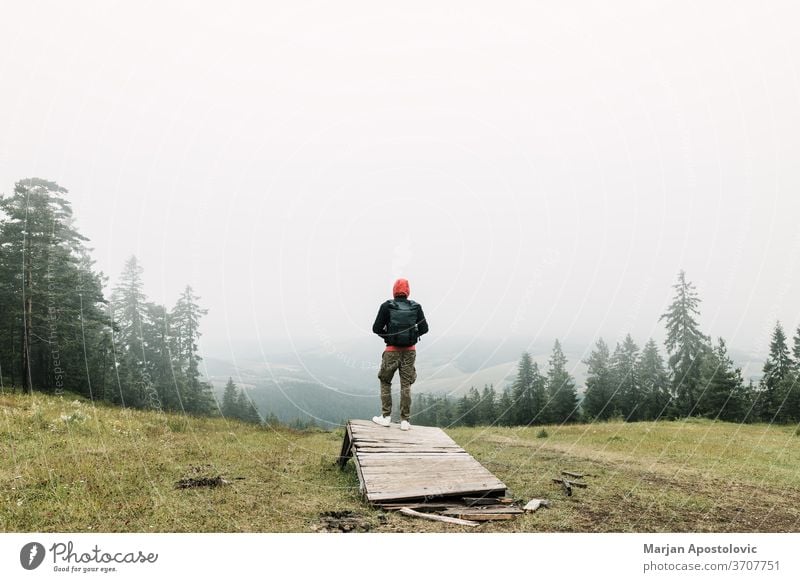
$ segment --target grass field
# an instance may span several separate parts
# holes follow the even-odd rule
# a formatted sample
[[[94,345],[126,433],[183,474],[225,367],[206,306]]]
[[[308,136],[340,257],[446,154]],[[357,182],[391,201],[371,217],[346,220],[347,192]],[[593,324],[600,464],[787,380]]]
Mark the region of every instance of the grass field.
[[[307,532],[319,529],[322,514],[333,511],[352,511],[371,532],[455,531],[504,532],[514,531],[615,532],[800,532],[800,439],[794,426],[739,425],[702,420],[650,423],[605,423],[560,427],[530,428],[454,428],[446,432],[507,484],[513,497],[526,501],[533,497],[551,499],[551,508],[504,522],[487,523],[473,529],[430,522],[374,510],[361,501],[352,461],[343,472],[333,465],[341,445],[342,430],[332,432],[261,428],[221,419],[202,419],[100,406],[72,397],[0,395],[0,530],[7,532],[33,531],[182,532]],[[586,473],[589,486],[567,498],[551,480],[563,469]],[[223,476],[230,484],[214,488],[175,489],[175,483],[182,478]]]

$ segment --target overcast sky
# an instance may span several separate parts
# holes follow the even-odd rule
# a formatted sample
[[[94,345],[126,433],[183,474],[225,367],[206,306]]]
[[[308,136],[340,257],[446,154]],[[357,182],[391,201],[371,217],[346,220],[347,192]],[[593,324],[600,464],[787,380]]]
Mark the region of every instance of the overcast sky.
[[[184,284],[191,283],[210,312],[202,325],[207,352],[224,356],[228,342],[318,340],[368,336],[379,302],[389,297],[394,277],[405,276],[430,319],[431,336],[511,335],[589,343],[599,334],[612,343],[629,330],[641,346],[649,336],[664,338],[659,321],[682,267],[703,298],[701,323],[708,334],[725,336],[733,348],[763,351],[777,317],[793,332],[800,320],[800,39],[795,2],[615,2],[611,12],[606,3],[272,2],[267,9],[233,3],[166,2],[3,2],[0,17],[0,192],[10,193],[16,180],[30,175],[51,179],[69,189],[80,230],[90,238],[99,267],[114,279],[131,253],[143,262],[148,296],[171,305]]]

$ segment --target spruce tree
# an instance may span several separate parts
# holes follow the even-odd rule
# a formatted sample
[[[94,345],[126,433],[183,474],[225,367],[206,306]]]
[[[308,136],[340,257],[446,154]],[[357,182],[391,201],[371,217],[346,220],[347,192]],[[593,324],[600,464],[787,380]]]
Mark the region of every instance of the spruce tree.
[[[485,385],[481,394],[481,397],[479,405],[478,424],[489,426],[494,424],[496,420],[496,393],[493,386]]]
[[[531,355],[524,351],[520,358],[517,376],[511,388],[511,397],[513,401],[513,409],[508,421],[515,425],[529,425],[536,422],[541,422],[541,416],[543,408],[546,403],[545,382],[539,370],[538,364],[532,360]]]
[[[201,361],[198,345],[200,335],[199,326],[199,319],[208,312],[199,306],[197,297],[190,286],[186,286],[171,313],[171,318],[173,330],[173,341],[175,348],[173,353],[176,357],[187,383],[187,397],[184,405],[187,411],[194,413],[207,414],[213,410],[214,406],[213,395],[209,384],[201,380],[199,365]]]
[[[724,339],[720,337],[717,345],[711,353],[704,358],[702,376],[704,389],[698,398],[697,411],[699,415],[721,420],[741,422],[745,417],[745,388],[740,369],[736,367],[728,354]]]
[[[567,369],[567,360],[562,350],[560,343],[556,338],[549,362],[546,384],[547,388],[548,402],[543,415],[543,420],[547,423],[564,423],[576,420],[578,416],[577,412],[578,399],[574,381]]]
[[[618,411],[626,421],[634,421],[643,419],[643,404],[641,394],[641,389],[638,376],[638,356],[639,348],[628,333],[622,344],[617,346],[611,360],[611,367],[616,386],[616,399]]]
[[[586,390],[582,404],[584,414],[590,419],[603,420],[610,418],[614,411],[615,387],[610,366],[610,353],[606,343],[601,337],[596,343],[596,347],[584,362],[587,366]]]
[[[793,338],[792,361],[795,371],[800,371],[800,327],[799,325]]]
[[[100,369],[108,355],[99,351],[104,345],[104,337],[110,330],[105,313],[101,274],[95,272],[85,243],[88,239],[77,231],[66,189],[53,182],[36,178],[18,181],[11,196],[0,196],[0,358],[4,363],[4,374],[10,376],[11,383],[20,385],[29,392],[36,388],[51,391],[72,390],[93,398],[92,381],[103,377],[105,370]]]
[[[477,425],[478,415],[478,408],[479,396],[474,386],[459,399],[457,409],[457,424],[471,427]]]
[[[237,406],[238,418],[246,422],[257,424],[261,424],[261,417],[251,399],[250,399],[243,388],[239,392],[237,399]]]
[[[652,338],[645,344],[639,361],[637,374],[641,389],[641,397],[644,403],[643,418],[647,420],[655,420],[665,418],[672,418],[674,414],[668,374],[665,369],[663,360],[658,350],[656,342]]]
[[[796,369],[792,368],[786,374],[778,386],[778,394],[780,401],[780,405],[776,418],[779,422],[797,424],[800,420],[800,384],[800,375]]]
[[[782,390],[786,385],[784,381],[791,370],[793,366],[789,353],[786,336],[780,323],[777,322],[772,335],[769,354],[763,368],[763,374],[760,385],[760,401],[761,405],[760,414],[763,421],[770,422],[777,420],[782,414],[781,410],[784,404]]]
[[[797,384],[800,382],[800,327],[799,325],[793,338],[793,342],[791,364],[791,369],[784,379],[780,386],[779,391],[784,401],[783,411],[783,415],[786,421],[794,423],[800,422],[800,385]]]
[[[700,330],[698,322],[700,300],[693,284],[686,280],[685,273],[682,269],[678,277],[678,282],[673,286],[675,293],[673,301],[660,319],[665,319],[667,335],[665,344],[669,357],[668,362],[673,388],[679,413],[686,416],[694,414],[698,396],[700,390],[702,357],[708,350],[708,338]]]
[[[496,410],[497,418],[497,424],[500,426],[510,426],[513,424],[513,420],[515,407],[513,398],[511,394],[512,389],[507,386],[504,389],[499,399]]]
[[[118,380],[119,384],[114,400],[124,406],[144,407],[153,382],[148,369],[150,360],[144,334],[148,312],[146,299],[143,289],[143,270],[135,256],[131,256],[126,262],[119,281],[112,294],[112,315],[115,334],[115,354]]]
[[[239,412],[237,396],[237,386],[230,377],[225,387],[224,391],[222,407],[222,415],[227,418],[236,418],[239,416]]]

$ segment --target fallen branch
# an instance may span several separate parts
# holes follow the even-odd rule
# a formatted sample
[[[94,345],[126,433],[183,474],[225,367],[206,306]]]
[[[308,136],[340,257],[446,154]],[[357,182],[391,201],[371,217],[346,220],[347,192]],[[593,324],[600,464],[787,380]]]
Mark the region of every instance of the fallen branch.
[[[572,487],[586,488],[588,485],[585,483],[578,482],[569,480],[565,478],[553,478],[553,483],[560,483],[563,487],[566,495],[571,497],[572,493]]]
[[[588,475],[585,474],[575,473],[573,472],[561,470],[561,474],[576,479],[582,479]]]
[[[554,478],[553,481],[557,483],[562,483],[571,486],[582,488],[587,488],[589,484],[570,480],[562,478]]]
[[[422,513],[406,507],[404,507],[398,510],[402,514],[412,517],[416,517],[434,521],[436,521],[458,525],[474,527],[480,524],[474,521],[473,521],[439,515]]]

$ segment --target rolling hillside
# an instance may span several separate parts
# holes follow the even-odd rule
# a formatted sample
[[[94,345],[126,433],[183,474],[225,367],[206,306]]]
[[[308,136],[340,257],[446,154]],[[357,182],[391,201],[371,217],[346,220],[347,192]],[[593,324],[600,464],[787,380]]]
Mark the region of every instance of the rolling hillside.
[[[334,466],[343,432],[259,428],[223,419],[196,418],[99,406],[75,397],[0,394],[0,438],[9,453],[0,467],[0,530],[5,531],[207,532],[211,531],[306,532],[330,528],[331,513],[353,517],[359,529],[380,532],[459,531],[459,527],[423,521],[373,510],[359,499],[357,478],[351,462],[343,472]],[[669,532],[800,531],[800,437],[792,426],[742,425],[695,420],[653,423],[607,423],[546,428],[547,436],[541,438],[541,428],[456,428],[447,433],[508,485],[513,496],[524,501],[537,496],[550,499],[553,507],[509,521],[483,524],[475,531]],[[568,498],[550,481],[563,469],[586,473],[589,486]],[[217,487],[176,488],[176,484],[187,479],[220,483],[217,476],[228,482]]]

